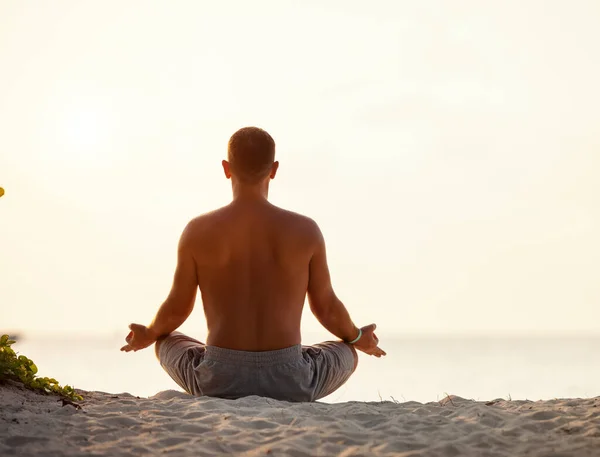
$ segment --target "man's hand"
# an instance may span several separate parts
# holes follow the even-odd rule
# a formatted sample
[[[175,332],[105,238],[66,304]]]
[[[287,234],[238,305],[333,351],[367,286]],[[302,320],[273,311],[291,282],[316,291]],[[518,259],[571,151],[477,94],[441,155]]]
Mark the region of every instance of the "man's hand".
[[[378,357],[385,356],[387,353],[378,347],[379,340],[374,332],[376,328],[376,324],[371,324],[361,328],[362,332],[361,338],[355,343],[353,345],[356,349],[361,351],[367,354],[372,355]]]
[[[159,335],[157,335],[155,331],[143,325],[137,324],[130,324],[129,326],[130,332],[125,339],[127,344],[121,348],[121,351],[129,352],[132,351],[137,351],[145,348],[151,345],[157,341]]]

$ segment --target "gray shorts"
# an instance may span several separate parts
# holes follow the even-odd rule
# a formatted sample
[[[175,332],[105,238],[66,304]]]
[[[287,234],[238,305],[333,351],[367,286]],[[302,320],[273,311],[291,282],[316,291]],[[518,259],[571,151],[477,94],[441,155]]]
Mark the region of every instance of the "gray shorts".
[[[310,346],[298,345],[279,350],[259,352],[232,350],[206,345],[179,332],[174,332],[159,343],[158,356],[161,365],[179,386],[192,395],[217,397],[233,399],[253,395],[268,397],[280,400],[299,402],[317,400],[331,394],[347,381],[354,370],[354,349],[344,342],[326,342]]]

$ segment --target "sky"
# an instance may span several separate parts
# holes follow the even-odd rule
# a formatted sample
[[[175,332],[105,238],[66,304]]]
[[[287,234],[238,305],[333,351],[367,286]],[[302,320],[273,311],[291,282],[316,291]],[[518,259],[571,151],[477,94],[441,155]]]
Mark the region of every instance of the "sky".
[[[40,333],[124,333],[129,322],[149,323],[171,286],[178,237],[189,218],[228,203],[232,193],[220,167],[229,136],[240,127],[256,124],[270,132],[276,141],[281,168],[271,187],[271,202],[315,218],[325,234],[334,288],[359,326],[375,322],[383,334],[598,333],[600,318],[600,49],[600,2],[590,1],[270,1],[239,2],[164,1],[0,1],[0,184],[7,192],[0,200],[0,329]],[[203,334],[205,325],[200,302],[183,330]],[[302,327],[307,331],[319,331],[319,325],[307,310]]]

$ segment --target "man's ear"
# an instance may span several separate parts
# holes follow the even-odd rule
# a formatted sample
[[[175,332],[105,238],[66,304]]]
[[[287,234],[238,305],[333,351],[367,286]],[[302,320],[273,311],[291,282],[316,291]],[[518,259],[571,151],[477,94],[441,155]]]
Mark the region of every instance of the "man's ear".
[[[222,165],[224,172],[226,178],[229,179],[231,178],[231,168],[229,162],[225,160],[223,160],[222,163]]]
[[[279,166],[279,162],[277,161],[275,161],[272,166],[270,174],[270,179],[274,179],[278,170]]]

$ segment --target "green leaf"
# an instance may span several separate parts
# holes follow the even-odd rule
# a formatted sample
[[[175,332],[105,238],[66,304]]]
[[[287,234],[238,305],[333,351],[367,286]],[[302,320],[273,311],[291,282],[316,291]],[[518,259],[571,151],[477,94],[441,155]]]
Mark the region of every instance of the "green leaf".
[[[19,379],[25,386],[47,393],[53,393],[70,399],[76,401],[82,401],[83,397],[75,393],[74,387],[69,386],[61,387],[59,383],[55,378],[41,377],[37,377],[38,368],[33,361],[23,355],[19,355],[9,346],[14,343],[7,334],[0,337],[0,380],[5,379]]]

